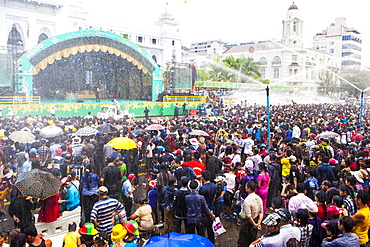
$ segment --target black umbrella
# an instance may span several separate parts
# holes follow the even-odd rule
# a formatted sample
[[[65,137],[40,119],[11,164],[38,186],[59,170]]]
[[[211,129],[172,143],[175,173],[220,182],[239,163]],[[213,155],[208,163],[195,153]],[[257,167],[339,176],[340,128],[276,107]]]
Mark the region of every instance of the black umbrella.
[[[114,133],[120,130],[119,129],[116,125],[114,125],[109,123],[105,123],[107,124],[104,124],[98,127],[97,129],[101,134],[105,134]]]
[[[130,132],[132,133],[139,136],[145,135],[149,135],[147,132],[141,129],[137,129]]]

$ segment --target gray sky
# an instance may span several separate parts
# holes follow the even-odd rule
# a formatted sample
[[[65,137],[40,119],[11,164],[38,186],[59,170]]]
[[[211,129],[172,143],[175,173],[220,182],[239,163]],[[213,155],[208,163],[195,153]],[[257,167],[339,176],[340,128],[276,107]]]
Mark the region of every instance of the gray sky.
[[[137,26],[151,27],[160,15],[166,8],[166,2],[168,2],[168,9],[180,23],[180,31],[183,45],[188,46],[193,42],[221,39],[222,41],[239,43],[257,40],[264,40],[273,39],[280,40],[282,36],[282,22],[285,18],[287,10],[293,1],[289,0],[229,0],[223,1],[217,0],[120,0],[87,0],[89,13],[100,19],[119,21]],[[321,32],[334,22],[336,17],[344,17],[347,21],[347,26],[357,29],[362,34],[363,44],[362,56],[363,66],[370,66],[370,30],[368,26],[370,22],[370,15],[368,11],[369,3],[365,0],[296,0],[295,3],[300,11],[301,18],[304,22],[304,35],[305,47],[312,47],[312,38],[316,33]]]

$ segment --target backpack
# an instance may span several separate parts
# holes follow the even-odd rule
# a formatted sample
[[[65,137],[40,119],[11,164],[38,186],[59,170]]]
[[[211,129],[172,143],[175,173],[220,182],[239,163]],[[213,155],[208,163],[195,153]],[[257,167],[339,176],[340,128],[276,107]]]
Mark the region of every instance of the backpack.
[[[177,187],[175,186],[165,186],[162,191],[162,200],[161,205],[165,208],[169,210],[173,210],[174,208],[174,200],[175,192],[177,191]]]

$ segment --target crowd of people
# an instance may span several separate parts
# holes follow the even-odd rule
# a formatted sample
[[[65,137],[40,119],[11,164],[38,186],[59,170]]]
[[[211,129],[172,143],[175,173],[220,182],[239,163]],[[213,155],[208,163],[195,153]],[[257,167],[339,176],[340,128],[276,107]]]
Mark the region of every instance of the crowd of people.
[[[148,117],[144,120],[119,121],[98,119],[90,115],[83,117],[60,118],[40,116],[20,118],[15,116],[2,120],[0,129],[3,134],[0,156],[1,160],[0,173],[1,182],[0,211],[3,221],[7,213],[13,218],[16,231],[8,238],[3,232],[0,238],[19,241],[24,238],[30,246],[51,246],[50,242],[43,239],[37,232],[34,222],[54,222],[66,211],[71,211],[81,208],[81,222],[71,222],[68,233],[64,239],[64,246],[139,246],[151,236],[173,232],[202,235],[215,243],[213,223],[216,218],[236,223],[240,229],[237,246],[365,246],[369,240],[370,212],[369,208],[370,138],[369,119],[367,113],[361,122],[358,117],[358,107],[340,104],[288,105],[271,107],[271,119],[267,119],[265,107],[243,103],[222,111],[221,117],[180,117],[155,121],[163,127],[153,131],[145,131],[146,127],[154,123]],[[43,200],[24,196],[14,184],[18,175],[34,169],[48,171],[61,180],[60,193]],[[79,129],[88,126],[95,128],[106,121],[121,127],[116,133],[81,137],[75,133]],[[127,136],[137,142],[137,148],[129,150],[114,149],[107,142],[117,136]],[[17,143],[6,137],[16,130],[31,131],[37,138],[31,143]],[[43,138],[38,135],[40,129],[49,125],[60,126],[64,131],[61,135],[53,138]],[[140,176],[145,176],[146,191],[138,194]],[[145,172],[138,175],[138,166],[145,163]],[[5,198],[10,202],[8,209],[4,206]],[[268,138],[268,122],[272,134]],[[38,218],[34,219],[34,211],[38,212]],[[158,230],[162,222],[164,229]]]

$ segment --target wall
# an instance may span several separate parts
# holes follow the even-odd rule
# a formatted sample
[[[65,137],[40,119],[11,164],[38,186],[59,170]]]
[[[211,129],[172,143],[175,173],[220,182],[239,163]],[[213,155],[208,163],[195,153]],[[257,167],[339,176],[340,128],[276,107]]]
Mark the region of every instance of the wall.
[[[54,104],[43,104],[21,105],[14,105],[10,106],[13,111],[15,116],[19,116],[22,117],[30,115],[33,116],[38,115],[42,115],[47,116],[51,114],[49,112],[52,106],[56,106],[56,117],[86,116],[89,111],[94,115],[96,115],[102,106],[110,105],[110,103],[101,104],[95,103],[58,103]],[[144,116],[143,112],[146,106],[150,111],[149,116],[166,116],[174,114],[174,108],[176,103],[170,102],[137,102],[133,103],[120,103],[120,107],[123,111],[126,107],[130,113],[134,113],[136,117]],[[197,108],[200,102],[188,102],[189,109]],[[3,116],[7,115],[9,106],[3,106]],[[178,102],[181,109],[183,102]],[[179,110],[180,114],[182,113],[182,109]]]

